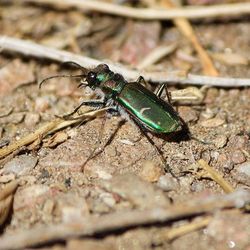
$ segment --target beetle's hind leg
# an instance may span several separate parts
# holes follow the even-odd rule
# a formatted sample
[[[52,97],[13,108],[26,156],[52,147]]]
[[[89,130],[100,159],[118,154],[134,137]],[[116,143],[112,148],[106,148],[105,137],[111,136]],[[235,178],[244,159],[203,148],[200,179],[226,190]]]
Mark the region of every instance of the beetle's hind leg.
[[[136,124],[140,130],[141,134],[146,137],[149,143],[153,146],[157,153],[159,155],[164,166],[164,170],[165,170],[171,174],[174,178],[178,179],[176,175],[173,172],[169,165],[167,165],[164,157],[163,154],[162,150],[160,149],[150,137],[147,133],[147,131],[145,127],[137,122],[136,120],[133,120]]]

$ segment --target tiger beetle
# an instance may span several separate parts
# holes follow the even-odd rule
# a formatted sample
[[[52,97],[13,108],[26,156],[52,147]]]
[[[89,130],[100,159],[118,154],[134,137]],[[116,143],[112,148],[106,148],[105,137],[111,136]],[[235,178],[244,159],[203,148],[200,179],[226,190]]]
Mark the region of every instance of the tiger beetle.
[[[112,113],[118,113],[125,117],[128,116],[138,125],[140,129],[150,142],[152,144],[156,147],[159,153],[159,148],[157,148],[152,140],[145,132],[149,131],[160,136],[184,129],[189,136],[189,131],[184,121],[180,117],[171,104],[167,89],[166,90],[169,102],[165,102],[161,97],[165,84],[162,84],[156,93],[152,92],[142,85],[145,81],[141,75],[136,82],[127,82],[122,75],[114,72],[109,69],[108,65],[104,64],[100,64],[92,70],[88,70],[73,62],[69,62],[79,67],[83,70],[83,74],[79,75],[73,75],[73,77],[81,77],[81,84],[78,86],[89,86],[101,99],[90,100],[81,102],[79,106],[75,108],[73,112],[63,117],[65,118],[70,116],[77,112],[81,106],[85,105],[97,108],[99,109],[107,106]],[[61,77],[59,76],[53,76],[43,80],[39,86],[41,87],[42,83],[47,80],[56,77]]]

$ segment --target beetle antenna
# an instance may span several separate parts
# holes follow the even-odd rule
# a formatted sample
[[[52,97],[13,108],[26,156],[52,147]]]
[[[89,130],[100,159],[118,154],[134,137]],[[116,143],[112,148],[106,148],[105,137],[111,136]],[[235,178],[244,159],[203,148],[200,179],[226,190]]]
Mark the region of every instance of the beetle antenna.
[[[63,64],[61,65],[68,65],[66,64],[72,65],[80,69],[85,72],[89,72],[87,71],[89,70],[79,64],[73,61],[66,61],[61,63]]]
[[[41,87],[43,84],[45,82],[51,79],[56,78],[61,78],[59,77],[65,78],[69,77],[70,78],[81,78],[85,76],[85,74],[81,74],[77,75],[56,75],[48,77],[42,80],[39,84],[39,89],[41,89]]]

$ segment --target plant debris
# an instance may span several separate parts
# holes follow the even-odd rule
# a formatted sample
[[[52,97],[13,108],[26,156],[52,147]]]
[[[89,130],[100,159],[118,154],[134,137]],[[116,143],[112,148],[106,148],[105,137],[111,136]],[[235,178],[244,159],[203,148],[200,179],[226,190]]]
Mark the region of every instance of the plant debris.
[[[212,0],[208,1],[192,0],[180,2],[167,0],[113,1],[96,0],[86,1],[57,0],[35,1],[0,1],[0,155],[0,249],[137,249],[188,249],[191,245],[193,250],[218,249],[247,249],[250,243],[249,213],[250,195],[250,102],[249,39],[250,27],[248,17],[250,10],[249,1]],[[135,82],[141,74],[147,81],[141,83],[151,91],[157,92],[161,83],[167,83],[168,91],[163,90],[162,97],[166,102],[170,101],[190,130],[191,138],[179,131],[162,137],[149,132],[147,139],[137,125],[104,108],[82,106],[72,116],[68,116],[82,101],[98,99],[97,95],[85,86],[82,68],[65,61],[72,61],[90,69],[101,63],[106,63],[112,71],[121,74],[128,81]],[[40,87],[41,80],[53,76]]]

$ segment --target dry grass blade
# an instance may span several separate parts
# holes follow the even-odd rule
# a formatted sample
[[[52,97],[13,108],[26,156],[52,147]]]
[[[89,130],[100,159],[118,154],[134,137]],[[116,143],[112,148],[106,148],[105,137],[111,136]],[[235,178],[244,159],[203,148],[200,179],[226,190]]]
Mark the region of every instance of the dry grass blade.
[[[32,133],[29,134],[17,141],[5,147],[0,149],[0,159],[8,155],[13,152],[19,148],[27,145],[33,142],[39,138],[40,140],[44,136],[50,133],[52,133],[68,126],[70,126],[78,123],[88,119],[92,117],[95,117],[97,114],[102,112],[108,109],[109,108],[104,108],[102,109],[88,112],[78,117],[74,118],[74,120],[70,120],[66,121],[61,119],[56,119],[48,123],[47,123]]]
[[[201,158],[198,162],[199,165],[209,174],[210,178],[211,178],[218,184],[219,184],[226,193],[230,193],[234,191],[234,189],[219,173],[212,168],[202,159]]]
[[[173,20],[175,24],[185,37],[190,41],[197,52],[199,56],[203,69],[203,71],[205,75],[214,76],[218,76],[219,74],[215,67],[214,67],[213,63],[211,59],[204,48],[202,46],[199,41],[191,24],[187,19],[183,18],[176,18]],[[173,10],[176,6],[169,0],[162,0],[162,6]]]
[[[213,77],[189,74],[188,76],[184,76],[177,73],[165,72],[141,72],[129,69],[123,66],[119,66],[116,64],[109,63],[110,68],[114,71],[123,75],[128,80],[133,80],[137,79],[142,74],[145,80],[150,80],[154,82],[165,82],[171,84],[176,83],[186,85],[186,84],[201,85],[215,86],[228,87],[235,87],[250,86],[250,79],[245,79],[225,77]],[[57,61],[61,63],[67,61],[73,61],[87,68],[91,68],[101,63],[105,63],[103,61],[99,61],[91,58],[80,56],[66,51],[54,49],[31,42],[19,39],[9,37],[5,36],[0,36],[0,48],[2,48],[2,51],[17,52],[27,56],[31,56],[40,58],[44,58]]]
[[[170,19],[184,17],[184,18],[193,19],[210,17],[233,16],[239,16],[250,13],[250,4],[247,3],[229,4],[200,7],[195,7],[177,8],[169,10],[159,9],[137,8],[128,7],[105,2],[101,1],[89,0],[32,0],[22,0],[21,3],[26,2],[44,4],[50,4],[56,6],[60,8],[65,7],[63,8],[75,7],[79,9],[86,10],[98,11],[104,13],[133,18],[137,19],[150,20],[168,20]]]
[[[36,140],[36,139],[41,138],[51,130],[54,128],[61,122],[60,119],[57,119],[53,121],[47,124],[46,124],[35,131],[36,132],[31,133],[17,141],[5,147],[0,149],[0,159],[8,155],[16,150],[21,147],[29,144]]]
[[[212,218],[213,217],[207,217],[203,218],[198,221],[192,222],[182,226],[176,228],[168,229],[164,230],[162,233],[162,238],[166,240],[170,241],[176,238],[191,232],[194,231],[201,229],[207,226],[210,222]]]
[[[157,47],[153,50],[138,64],[136,68],[139,70],[142,70],[154,64],[158,61],[164,57],[165,57],[175,51],[177,47],[177,44],[172,44],[170,45],[162,45]]]
[[[16,181],[12,181],[12,182],[8,184],[3,188],[5,189],[0,190],[0,226],[4,223],[11,209],[13,199],[14,195],[13,195],[16,190],[18,186],[18,182]]]
[[[25,230],[16,231],[14,235],[8,235],[6,234],[0,238],[0,249],[15,249],[24,248],[30,246],[34,246],[38,244],[43,244],[58,240],[64,240],[68,238],[80,236],[90,236],[99,233],[106,233],[121,229],[125,229],[132,226],[146,225],[171,221],[202,214],[210,214],[219,209],[228,208],[239,208],[243,207],[250,202],[250,192],[245,190],[239,190],[233,193],[225,195],[216,195],[212,197],[208,197],[207,199],[202,198],[201,200],[191,201],[187,204],[174,205],[167,208],[158,208],[160,207],[144,210],[136,210],[119,212],[103,215],[99,217],[79,218],[78,223],[73,223],[45,226],[38,226],[32,229],[24,231]]]

